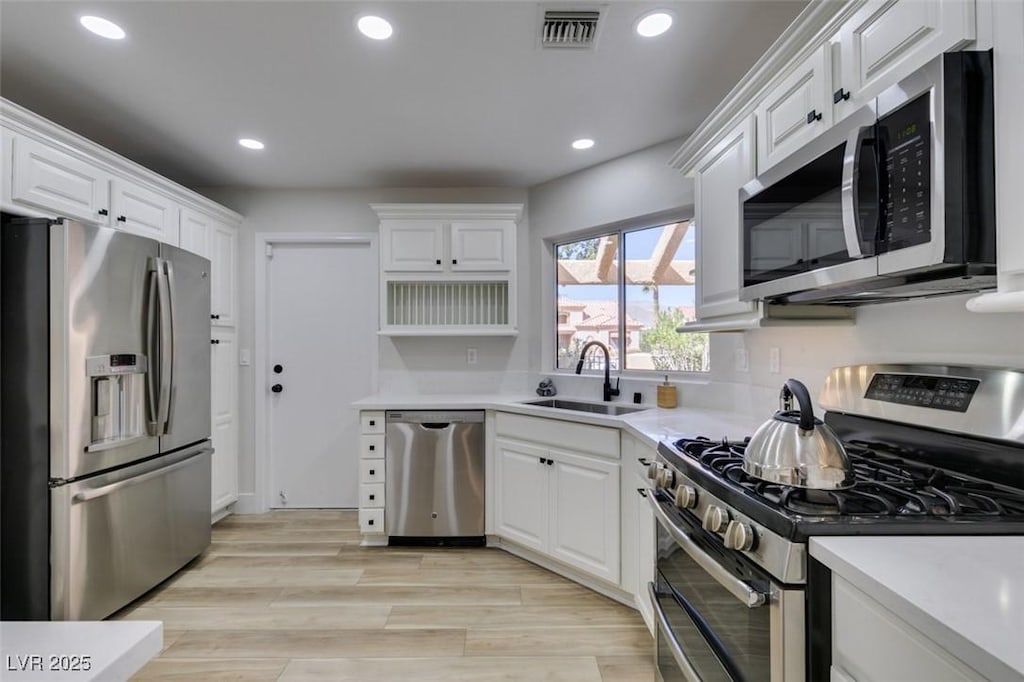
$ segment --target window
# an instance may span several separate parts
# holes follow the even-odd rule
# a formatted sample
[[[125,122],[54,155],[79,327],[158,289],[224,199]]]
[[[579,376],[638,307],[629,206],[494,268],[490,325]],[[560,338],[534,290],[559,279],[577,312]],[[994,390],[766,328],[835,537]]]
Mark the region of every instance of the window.
[[[608,347],[612,368],[636,371],[705,372],[709,367],[707,334],[679,334],[675,328],[695,317],[694,290],[694,229],[690,222],[679,222],[643,229],[617,232],[573,242],[555,245],[557,296],[556,325],[556,368],[574,370],[583,346],[590,341],[599,341]],[[603,368],[603,353],[590,351],[583,366],[588,369]]]

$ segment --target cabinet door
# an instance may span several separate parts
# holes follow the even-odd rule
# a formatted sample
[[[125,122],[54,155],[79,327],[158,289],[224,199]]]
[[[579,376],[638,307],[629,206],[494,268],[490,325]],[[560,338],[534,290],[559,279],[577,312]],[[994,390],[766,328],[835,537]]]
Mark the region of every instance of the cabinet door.
[[[451,253],[450,270],[455,271],[508,271],[514,267],[514,245],[515,223],[511,221],[489,220],[491,221],[455,222],[450,224]]]
[[[619,463],[563,451],[550,451],[550,458],[554,460],[549,483],[549,500],[550,554],[557,559],[610,582],[618,583],[620,574],[620,546]]]
[[[178,205],[170,198],[129,181],[115,178],[112,183],[113,197],[112,205],[113,227],[135,234],[155,239],[175,246],[179,245]]]
[[[498,535],[539,551],[548,551],[548,471],[550,467],[545,464],[548,454],[547,450],[504,439],[498,438],[495,442],[495,528]]]
[[[636,594],[638,605],[646,618],[650,614],[654,614],[647,589],[648,583],[654,580],[656,561],[655,553],[656,549],[656,521],[648,500],[645,496],[640,498],[638,506],[636,531],[637,535],[637,544],[636,565],[638,590]],[[652,483],[644,476],[634,475],[634,489],[648,489]]]
[[[850,99],[836,102],[836,114],[842,119],[882,90],[894,84],[939,55],[976,38],[975,0],[871,0],[844,24],[840,32],[841,58],[841,81],[833,86],[836,93],[841,89],[851,94]]]
[[[68,154],[26,137],[17,136],[13,139],[12,202],[37,208],[55,216],[61,216],[101,225],[109,225],[110,187],[111,176],[101,169]]]
[[[738,191],[755,176],[753,147],[754,143],[755,120],[752,115],[721,141],[697,167],[695,180],[696,263],[696,315],[699,320],[752,313],[756,308],[753,302],[740,301],[742,213]]]
[[[757,167],[759,174],[774,165],[830,127],[832,123],[832,105],[830,95],[827,56],[828,52],[826,44],[816,51],[767,95],[757,109],[758,128]]]
[[[212,460],[212,511],[216,512],[238,500],[237,459],[237,351],[234,331],[220,330],[214,333],[211,346],[211,370],[212,440],[215,451]]]
[[[209,239],[210,225],[211,221],[209,217],[188,209],[182,209],[180,213],[179,228],[179,246],[182,248],[207,258],[210,258]]]
[[[440,221],[426,220],[393,220],[381,222],[382,240],[382,262],[384,271],[438,272],[444,270],[444,225]]]
[[[211,313],[214,325],[234,327],[236,323],[236,229],[213,221],[209,234],[211,269]]]

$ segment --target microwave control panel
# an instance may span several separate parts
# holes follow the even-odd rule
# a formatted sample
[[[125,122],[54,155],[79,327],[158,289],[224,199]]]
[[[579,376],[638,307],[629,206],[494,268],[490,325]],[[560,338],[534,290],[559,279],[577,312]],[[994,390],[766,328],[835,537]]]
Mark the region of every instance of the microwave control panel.
[[[865,398],[906,405],[960,412],[966,412],[981,380],[952,377],[879,373],[874,375],[865,394]]]
[[[885,158],[884,169],[888,183],[885,201],[885,231],[883,238],[890,243],[890,248],[906,246],[929,241],[931,229],[931,138],[930,93],[926,93],[879,120],[879,133]]]

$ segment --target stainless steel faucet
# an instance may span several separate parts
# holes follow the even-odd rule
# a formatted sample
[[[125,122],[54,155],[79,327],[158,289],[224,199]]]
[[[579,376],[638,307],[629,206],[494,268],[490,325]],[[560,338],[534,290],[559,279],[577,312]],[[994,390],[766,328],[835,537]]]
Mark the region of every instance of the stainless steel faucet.
[[[583,367],[585,357],[588,350],[593,346],[597,346],[603,351],[605,360],[605,366],[603,392],[603,401],[610,401],[612,397],[620,395],[619,386],[619,377],[617,379],[615,388],[612,388],[610,381],[610,355],[608,347],[599,341],[594,340],[586,343],[581,350],[575,373],[581,374]]]

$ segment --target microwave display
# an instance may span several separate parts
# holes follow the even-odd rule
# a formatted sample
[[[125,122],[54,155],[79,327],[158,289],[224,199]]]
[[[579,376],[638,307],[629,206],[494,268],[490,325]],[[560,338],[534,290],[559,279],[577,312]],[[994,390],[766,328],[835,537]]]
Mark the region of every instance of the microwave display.
[[[878,121],[878,136],[884,159],[885,225],[881,240],[884,251],[928,242],[931,237],[931,125],[929,119],[930,96],[926,93]]]

